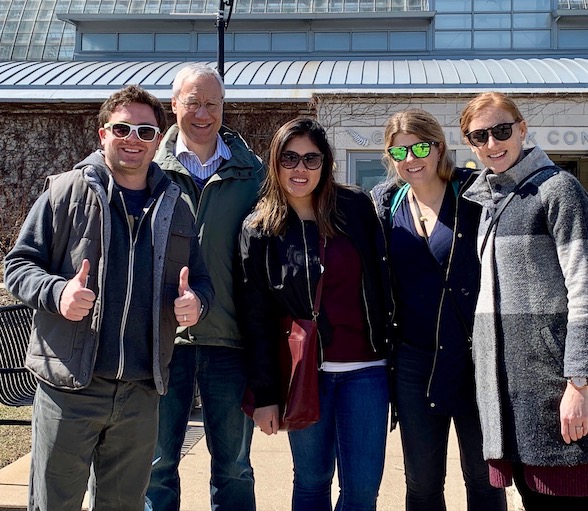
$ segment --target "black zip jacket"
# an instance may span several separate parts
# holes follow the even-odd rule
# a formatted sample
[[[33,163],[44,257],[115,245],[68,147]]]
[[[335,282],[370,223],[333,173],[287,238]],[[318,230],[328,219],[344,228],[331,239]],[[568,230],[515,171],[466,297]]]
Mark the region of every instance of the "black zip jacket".
[[[320,274],[319,235],[316,223],[300,220],[294,211],[290,208],[285,235],[268,237],[250,226],[251,215],[244,221],[240,239],[240,252],[241,266],[244,273],[243,287],[238,294],[242,313],[241,319],[248,357],[249,385],[254,394],[256,407],[277,404],[279,391],[278,358],[279,319],[289,314],[294,318],[311,319],[316,288]],[[339,187],[337,193],[337,208],[340,218],[335,224],[338,231],[351,239],[360,254],[363,272],[362,293],[369,340],[374,351],[381,354],[383,359],[387,356],[393,313],[393,306],[383,230],[368,196],[358,189]],[[319,342],[321,348],[330,342],[330,329],[327,316],[320,312],[318,320]]]

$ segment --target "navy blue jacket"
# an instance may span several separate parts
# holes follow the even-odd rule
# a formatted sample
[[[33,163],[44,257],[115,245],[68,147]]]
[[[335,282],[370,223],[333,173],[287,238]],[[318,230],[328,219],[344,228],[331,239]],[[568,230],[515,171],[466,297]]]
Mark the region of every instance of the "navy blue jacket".
[[[439,307],[433,316],[437,318],[437,322],[431,330],[437,333],[430,344],[432,347],[431,356],[423,357],[423,371],[430,375],[426,397],[433,412],[452,415],[475,412],[474,377],[471,350],[471,336],[475,308],[479,287],[480,268],[476,250],[477,232],[481,208],[462,198],[463,191],[474,181],[474,173],[467,169],[456,169],[454,178],[457,197],[456,203],[452,244],[446,274],[431,282],[431,288],[426,291],[439,297]],[[400,188],[395,182],[389,180],[373,188],[372,194],[378,214],[384,226],[387,240],[391,238],[391,206]],[[394,276],[396,272],[402,272],[403,268],[391,267],[394,295],[404,292],[396,287]],[[395,325],[399,325],[404,319],[397,314],[394,319]],[[403,342],[396,334],[393,339],[394,343]]]

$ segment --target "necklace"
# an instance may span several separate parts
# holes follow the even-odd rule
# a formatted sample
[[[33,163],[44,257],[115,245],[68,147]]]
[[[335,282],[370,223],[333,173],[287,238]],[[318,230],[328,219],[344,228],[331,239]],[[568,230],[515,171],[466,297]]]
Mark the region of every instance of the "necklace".
[[[416,218],[423,232],[424,238],[429,238],[425,224],[428,220],[428,216],[433,215],[432,224],[429,228],[429,232],[431,232],[435,224],[445,195],[446,185],[444,185],[442,193],[433,201],[431,205],[426,205],[429,210],[425,215],[422,211],[418,200],[412,189],[411,191],[412,201]]]
[[[420,223],[427,221],[427,216],[422,214],[419,204],[415,197],[413,195],[413,200],[416,211]]]
[[[443,201],[445,193],[445,186],[443,191],[434,201],[431,205],[426,205],[429,210],[427,213],[423,214],[420,206],[419,201],[413,191],[411,193],[412,197],[412,201],[414,205],[419,221],[427,221],[429,216],[432,214],[437,215]]]

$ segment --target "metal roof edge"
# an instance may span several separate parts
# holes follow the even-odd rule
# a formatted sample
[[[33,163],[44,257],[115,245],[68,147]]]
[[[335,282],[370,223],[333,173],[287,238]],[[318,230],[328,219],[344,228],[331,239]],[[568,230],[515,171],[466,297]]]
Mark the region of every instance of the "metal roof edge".
[[[294,95],[291,89],[267,88],[228,91],[224,101],[237,103],[244,102],[250,103],[263,102],[308,102],[314,97],[324,95],[341,95],[365,97],[370,96],[391,96],[396,95],[433,97],[471,95],[487,91],[502,91],[510,94],[531,95],[560,95],[579,94],[588,96],[588,88],[568,88],[556,89],[552,87],[541,88],[537,87],[522,88],[504,87],[460,87],[440,89],[405,87],[377,89],[377,93],[363,88],[332,88],[297,90]],[[79,92],[56,89],[43,90],[40,94],[28,94],[24,91],[11,91],[14,93],[6,93],[0,89],[0,103],[26,103],[30,104],[39,103],[101,103],[119,88],[107,88],[85,91],[83,95]],[[171,93],[151,88],[144,88],[164,103],[171,102]]]
[[[490,90],[531,94],[588,94],[588,59],[582,58],[543,59],[386,59],[375,61],[344,59],[334,61],[320,60],[272,60],[234,61],[225,63],[225,77],[228,101],[240,102],[261,101],[307,101],[317,94],[351,94],[355,95],[416,94],[439,95],[467,94]],[[163,101],[171,100],[171,85],[176,72],[189,62],[181,61],[136,61],[30,62],[0,61],[0,102],[54,102],[87,103],[104,101],[113,92],[130,83],[139,83]]]
[[[353,12],[281,12],[243,13],[233,11],[231,21],[246,20],[250,21],[271,20],[344,20],[381,18],[414,19],[432,19],[435,15],[435,11],[387,11]],[[216,18],[216,12],[207,12],[156,14],[132,13],[89,13],[59,12],[55,14],[59,20],[75,24],[80,22],[117,21],[165,21],[181,19],[192,20],[190,19]]]

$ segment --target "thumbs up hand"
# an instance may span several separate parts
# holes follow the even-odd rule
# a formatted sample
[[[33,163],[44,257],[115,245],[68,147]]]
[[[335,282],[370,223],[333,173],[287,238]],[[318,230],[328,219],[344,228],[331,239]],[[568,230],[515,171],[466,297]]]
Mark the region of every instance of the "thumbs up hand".
[[[180,272],[179,278],[178,295],[174,302],[174,312],[179,325],[185,327],[194,326],[200,318],[201,303],[200,299],[189,286],[189,267],[183,267]]]
[[[80,321],[88,315],[93,306],[96,296],[92,290],[86,287],[90,268],[90,263],[88,259],[84,259],[81,267],[77,274],[67,283],[60,297],[59,308],[60,313],[67,319],[73,321]]]

